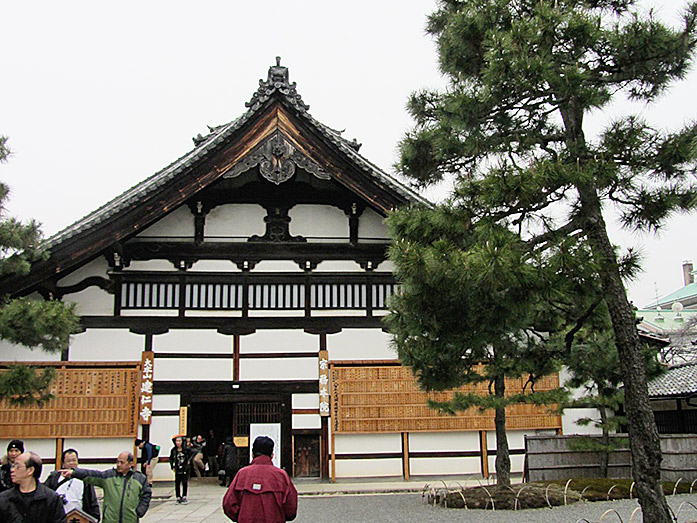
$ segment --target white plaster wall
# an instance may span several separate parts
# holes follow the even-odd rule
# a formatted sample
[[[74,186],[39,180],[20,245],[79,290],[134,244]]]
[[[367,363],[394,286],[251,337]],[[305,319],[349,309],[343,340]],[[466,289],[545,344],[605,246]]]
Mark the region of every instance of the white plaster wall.
[[[79,454],[79,459],[88,458],[104,459],[111,464],[103,468],[112,468],[115,464],[118,454],[123,451],[132,451],[134,440],[130,438],[68,438],[64,440],[64,449],[73,448],[77,450]],[[94,467],[90,464],[88,468]]]
[[[153,410],[178,410],[180,407],[180,396],[176,394],[155,394],[153,397]]]
[[[292,429],[317,429],[321,428],[321,422],[319,414],[292,414]]]
[[[524,431],[508,430],[507,435],[509,450],[523,449],[525,445],[525,434],[533,435],[536,431]],[[518,455],[511,455],[511,473],[522,473],[524,461],[524,454]],[[496,450],[496,435],[494,430],[487,431],[487,446],[489,451]],[[489,472],[495,472],[495,456],[489,456],[488,460],[489,464]]]
[[[196,353],[227,353],[232,354],[233,348],[233,337],[217,333],[216,331],[199,329],[185,330],[171,330],[167,333],[153,336],[153,349],[156,353],[159,352],[171,353],[175,352]],[[158,360],[158,362],[165,360]]]
[[[306,333],[301,330],[259,330],[252,334],[240,337],[240,353],[281,352],[287,353],[292,352],[311,352],[319,350],[319,336]]]
[[[327,260],[319,263],[314,272],[363,272],[363,270],[358,263],[348,260]]]
[[[154,444],[161,445],[160,456],[165,457],[169,457],[169,453],[172,447],[172,436],[179,434],[179,420],[178,416],[157,416],[152,419],[150,430],[150,436],[149,441]],[[174,475],[170,468],[168,463],[160,463],[155,468],[153,478],[156,482],[165,480],[170,481],[174,479]]]
[[[39,348],[31,349],[27,347],[13,344],[5,340],[0,340],[0,360],[4,362],[15,362],[13,361],[30,362],[60,361],[61,353],[47,353]],[[0,452],[2,451],[2,447],[0,447]]]
[[[234,263],[228,260],[201,260],[193,264],[191,271],[207,272],[241,272]]]
[[[297,393],[292,395],[292,409],[300,409],[319,408],[319,393]]]
[[[410,475],[432,475],[436,476],[449,475],[481,474],[481,466],[479,457],[460,457],[458,458],[445,457],[441,458],[410,458]]]
[[[376,273],[379,272],[384,272],[393,273],[396,268],[395,263],[389,260],[384,260],[384,261],[380,263],[375,271]]]
[[[206,217],[204,232],[204,239],[213,241],[216,238],[230,238],[235,237],[246,240],[246,238],[252,235],[264,236],[265,228],[264,217],[267,215],[265,209],[259,205],[253,204],[229,204],[215,207],[209,213]]]
[[[368,208],[364,212],[359,219],[359,228],[358,233],[359,241],[362,239],[388,239],[389,237],[388,230],[384,222],[384,218],[372,209]]]
[[[335,470],[337,478],[366,477],[402,476],[402,463],[401,458],[389,458],[385,459],[340,460],[336,460]]]
[[[426,433],[415,432],[409,433],[409,450],[415,452],[455,451],[479,451],[480,447],[479,442],[479,431],[474,432],[440,432]]]
[[[175,269],[171,261],[166,260],[132,260],[129,267],[124,269],[126,272],[131,271],[161,271],[174,272]]]
[[[103,257],[99,257],[94,260],[79,268],[73,272],[58,280],[58,286],[68,286],[76,284],[89,277],[97,276],[106,277],[106,274],[109,267],[106,261]]]
[[[145,336],[131,333],[124,329],[89,329],[85,332],[72,336],[69,352],[69,361],[140,361],[142,352],[145,346]]]
[[[397,359],[397,355],[390,345],[391,336],[379,329],[344,329],[340,333],[327,335],[327,344],[330,360],[357,360],[361,359],[376,360]]]
[[[596,409],[590,408],[576,408],[572,409],[565,409],[562,418],[562,433],[565,435],[579,434],[590,435],[602,434],[602,430],[593,424],[582,426],[576,423],[577,420],[583,418],[588,418],[599,419],[599,413]]]
[[[291,220],[289,228],[291,236],[301,235],[310,241],[323,238],[326,239],[347,240],[349,237],[349,221],[347,216],[342,210],[332,206],[314,205],[301,204],[293,207],[289,212],[289,216]]]
[[[240,380],[245,381],[267,381],[290,380],[317,380],[319,375],[318,364],[317,358],[297,358],[289,359],[266,358],[262,359],[240,359]]]
[[[230,360],[212,359],[157,359],[155,363],[154,372],[155,381],[195,381],[228,380],[232,380],[232,370],[233,362],[231,357]]]
[[[401,434],[337,434],[335,437],[336,453],[340,453],[344,454],[355,453],[359,454],[374,453],[401,452]]]
[[[181,206],[138,234],[137,238],[165,237],[170,238],[194,238],[194,217],[188,206]]]
[[[76,313],[81,316],[89,315],[98,316],[112,316],[114,312],[114,295],[107,292],[99,287],[91,286],[77,293],[68,294],[63,298],[66,303],[76,303]]]
[[[253,273],[260,272],[304,272],[297,263],[289,260],[266,260],[258,263],[251,272]]]

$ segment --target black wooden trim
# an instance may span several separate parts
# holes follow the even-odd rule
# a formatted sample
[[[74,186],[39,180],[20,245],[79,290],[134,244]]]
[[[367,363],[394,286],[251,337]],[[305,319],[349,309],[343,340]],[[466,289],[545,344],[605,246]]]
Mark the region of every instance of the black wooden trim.
[[[229,395],[283,393],[312,393],[318,391],[319,380],[272,381],[157,381],[153,384],[154,394],[170,394],[187,393],[192,395],[197,394]],[[191,399],[196,402],[196,397]]]
[[[526,452],[524,448],[522,449],[509,449],[509,455],[524,455]],[[491,456],[496,456],[496,450],[494,449],[489,449],[488,451],[488,455]]]
[[[55,299],[60,299],[65,295],[79,292],[93,286],[95,286],[111,294],[114,294],[114,281],[109,279],[97,276],[93,276],[84,279],[76,284],[62,287],[56,286],[54,293]]]
[[[239,356],[241,360],[242,359],[261,359],[274,358],[278,359],[295,358],[314,358],[318,357],[318,352],[298,352],[276,353],[243,353],[241,352]]]
[[[338,454],[340,453],[335,454],[335,459],[340,460],[352,460],[381,459],[399,459],[401,460],[403,456],[402,452],[393,452],[391,453],[378,453],[362,454],[364,453]]]
[[[154,410],[151,415],[154,417],[167,416],[175,416],[179,417],[180,412],[177,408],[177,410]]]
[[[293,429],[292,432],[293,435],[312,435],[321,436],[321,429]]]
[[[433,451],[409,452],[409,458],[448,458],[471,457],[480,457],[482,453],[478,450],[473,451]],[[371,459],[401,459],[403,455],[402,452],[387,452],[385,453],[350,453],[336,454],[336,460],[349,460],[358,459],[362,460]],[[525,454],[524,449],[510,449],[510,455],[521,455]],[[495,451],[489,451],[489,456],[495,455]]]
[[[473,451],[421,451],[417,452],[411,451],[409,453],[409,458],[448,458],[471,457],[480,457],[482,453],[478,450]]]
[[[231,360],[235,357],[233,353],[168,353],[155,352],[153,356],[157,359],[226,359]]]
[[[310,329],[330,332],[336,329],[365,328],[383,328],[381,317],[346,316],[298,317],[253,317],[249,318],[237,317],[187,317],[181,318],[174,316],[82,316],[81,321],[84,328],[127,329],[140,332],[155,332],[160,329],[222,329],[230,332],[236,330],[246,331],[251,330],[278,329]]]

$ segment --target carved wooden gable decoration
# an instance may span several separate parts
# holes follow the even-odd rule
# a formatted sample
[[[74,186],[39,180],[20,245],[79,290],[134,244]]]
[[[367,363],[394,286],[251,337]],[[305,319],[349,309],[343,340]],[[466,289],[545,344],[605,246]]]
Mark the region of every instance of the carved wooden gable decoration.
[[[302,242],[303,238],[290,236],[287,225],[289,205],[300,203],[321,203],[338,194],[339,203],[348,215],[369,207],[384,216],[391,209],[412,202],[426,202],[398,181],[373,165],[358,153],[360,145],[314,119],[289,78],[289,73],[277,57],[277,64],[270,67],[267,80],[260,80],[258,89],[246,105],[248,109],[242,116],[225,125],[211,127],[208,135],[194,138],[195,148],[170,165],[49,239],[50,259],[35,265],[28,276],[5,280],[0,284],[7,293],[24,294],[36,290],[47,294],[47,281],[54,281],[97,256],[106,255],[117,265],[122,255],[120,245],[180,206],[187,205],[196,218],[196,245],[202,242],[202,224],[211,206],[233,195],[236,202],[262,203],[268,211],[266,234],[249,240],[261,242]],[[253,184],[246,177],[256,177]]]

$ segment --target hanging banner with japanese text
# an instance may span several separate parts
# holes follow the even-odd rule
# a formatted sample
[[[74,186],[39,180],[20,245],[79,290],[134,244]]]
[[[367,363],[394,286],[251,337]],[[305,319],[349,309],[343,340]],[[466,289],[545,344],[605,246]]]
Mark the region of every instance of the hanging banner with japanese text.
[[[139,415],[139,425],[147,425],[151,424],[152,412],[153,386],[154,354],[151,350],[142,352],[141,369],[140,392]]]
[[[330,404],[329,381],[329,371],[328,350],[319,350],[319,407],[320,416],[330,416]]]

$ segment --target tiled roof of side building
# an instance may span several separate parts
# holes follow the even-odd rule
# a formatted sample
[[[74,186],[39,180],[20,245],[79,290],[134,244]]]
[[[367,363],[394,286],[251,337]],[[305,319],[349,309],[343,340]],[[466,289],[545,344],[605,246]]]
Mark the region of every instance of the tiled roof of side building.
[[[648,384],[649,397],[653,398],[660,398],[682,396],[692,396],[697,395],[697,363],[689,363],[671,368],[663,375],[650,381]]]
[[[332,129],[314,119],[308,112],[309,106],[303,102],[295,87],[295,82],[289,83],[288,68],[279,65],[281,60],[277,59],[277,65],[270,67],[267,81],[260,80],[258,89],[247,104],[248,110],[238,118],[227,124],[209,128],[210,133],[205,136],[199,135],[193,139],[196,147],[169,165],[54,235],[47,240],[47,246],[52,247],[86,230],[96,226],[135,203],[151,191],[167,183],[183,171],[215,151],[246,122],[247,122],[274,93],[279,93],[285,101],[302,115],[330,141],[369,175],[399,194],[408,201],[431,205],[430,202],[398,180],[370,162],[357,152],[360,145],[355,141],[350,141],[342,137],[340,132]]]
[[[686,307],[694,307],[697,303],[697,282],[693,282],[677,290],[670,294],[659,299],[657,303],[647,304],[645,308],[648,309],[655,309],[657,305],[665,309],[670,307],[672,303],[679,301]]]

